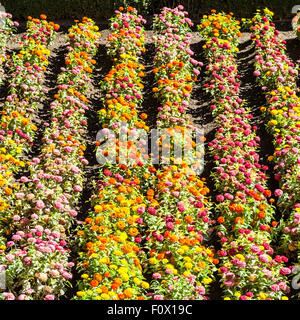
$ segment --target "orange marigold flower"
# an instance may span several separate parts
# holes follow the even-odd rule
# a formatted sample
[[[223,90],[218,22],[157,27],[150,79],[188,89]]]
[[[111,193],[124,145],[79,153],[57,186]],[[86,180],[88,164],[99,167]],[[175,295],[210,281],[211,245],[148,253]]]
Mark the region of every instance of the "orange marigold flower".
[[[133,250],[132,249],[131,245],[127,244],[126,244],[121,248],[124,253],[129,253]]]
[[[96,280],[92,280],[90,283],[91,286],[93,287],[97,287],[98,285],[98,281]]]
[[[103,280],[103,276],[101,274],[97,273],[95,274],[94,275],[94,280],[95,280],[99,282],[101,282]]]
[[[235,220],[235,224],[239,224],[237,223],[243,224],[244,223],[244,219],[241,217],[237,217]]]
[[[125,222],[123,221],[118,221],[117,223],[117,227],[120,229],[124,229],[125,227]]]
[[[272,223],[271,223],[273,227],[276,227],[278,223],[277,221],[272,221]]]
[[[123,282],[121,278],[115,278],[114,281],[114,283],[118,285],[119,286],[121,286]]]
[[[129,234],[132,236],[136,236],[138,233],[138,232],[137,228],[130,228],[129,230]]]
[[[148,118],[146,117],[148,117],[146,113],[142,113],[140,116],[142,120],[143,119],[144,120]]]
[[[113,291],[117,291],[119,287],[117,284],[113,283],[111,286],[111,288]]]
[[[185,217],[185,221],[189,223],[190,225],[193,221],[193,217],[192,217],[188,215]]]
[[[241,213],[242,213],[244,209],[243,206],[240,205],[240,204],[236,204],[238,205],[235,205],[235,209],[234,209],[236,213],[240,214]]]
[[[219,222],[217,223],[224,223],[225,220],[223,216],[219,216],[221,217],[218,217],[217,221]]]
[[[102,293],[107,293],[108,292],[108,288],[105,286],[101,286],[101,288],[100,288],[102,291]]]
[[[259,211],[258,214],[259,219],[260,218],[264,218],[265,216],[265,212],[263,211]]]

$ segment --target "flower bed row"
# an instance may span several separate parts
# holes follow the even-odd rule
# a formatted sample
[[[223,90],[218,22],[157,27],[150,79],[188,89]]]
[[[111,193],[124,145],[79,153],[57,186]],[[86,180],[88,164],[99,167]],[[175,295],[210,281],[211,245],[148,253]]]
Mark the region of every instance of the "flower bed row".
[[[144,51],[145,33],[143,26],[145,21],[134,8],[129,7],[125,10],[121,7],[111,19],[111,26],[112,34],[108,36],[108,52],[114,59],[114,64],[102,83],[102,88],[105,92],[104,107],[99,110],[99,120],[102,127],[101,133],[115,143],[113,147],[101,147],[100,141],[96,142],[96,155],[106,157],[109,152],[116,156],[116,163],[108,161],[101,168],[96,190],[92,197],[91,202],[92,209],[77,233],[81,250],[79,254],[79,261],[77,267],[82,278],[78,283],[78,291],[75,299],[92,300],[108,300],[147,299],[146,294],[149,284],[144,277],[142,263],[144,255],[141,245],[144,226],[143,215],[145,211],[145,188],[151,184],[151,176],[154,169],[141,154],[143,142],[138,150],[131,140],[124,140],[125,136],[134,138],[138,133],[137,129],[149,130],[144,121],[146,114],[138,115],[138,108],[142,102],[142,93],[143,87],[142,80],[144,67],[138,61],[139,55]]]
[[[1,147],[6,148],[6,153],[17,159],[21,159],[33,143],[34,134],[37,128],[33,123],[34,118],[34,114],[38,109],[38,107],[43,100],[47,91],[43,86],[48,59],[50,52],[48,47],[54,39],[59,26],[52,22],[48,23],[45,16],[41,14],[41,19],[33,19],[29,16],[26,32],[21,43],[20,51],[13,54],[8,64],[10,73],[9,90],[9,94],[6,100],[1,119]],[[18,165],[22,166],[22,164],[12,162],[11,168],[14,172],[18,172]]]
[[[154,74],[157,86],[153,89],[154,93],[160,104],[158,108],[157,127],[162,133],[159,142],[160,152],[170,149],[170,159],[160,156],[160,167],[156,174],[157,178],[153,187],[154,195],[158,205],[148,207],[145,219],[147,226],[147,236],[145,245],[149,250],[149,270],[152,274],[152,281],[150,287],[152,298],[158,300],[190,299],[197,300],[207,299],[210,284],[213,280],[213,273],[218,260],[214,258],[214,250],[206,244],[205,240],[209,237],[212,222],[210,218],[210,204],[207,195],[210,191],[205,185],[205,179],[199,179],[193,166],[204,157],[202,153],[196,155],[195,144],[192,133],[196,133],[196,128],[189,119],[187,112],[193,84],[199,72],[197,68],[201,63],[192,58],[193,52],[190,48],[191,28],[193,24],[182,6],[173,9],[165,8],[154,18],[154,30],[158,33],[154,38],[156,49]],[[176,158],[175,145],[180,145],[186,152],[189,144],[190,150],[180,159]],[[189,133],[190,141],[185,141],[185,136]],[[163,141],[170,137],[170,142]]]
[[[218,194],[216,198],[217,227],[217,233],[220,239],[221,248],[218,252],[221,262],[219,269],[225,300],[236,299],[242,300],[255,299],[263,300],[268,299],[286,299],[285,295],[289,290],[284,275],[292,271],[288,268],[283,267],[283,261],[287,261],[286,257],[277,255],[273,257],[274,251],[270,245],[272,238],[272,229],[269,225],[273,219],[274,209],[272,203],[271,192],[267,188],[266,166],[260,165],[258,156],[259,140],[255,132],[256,128],[250,124],[251,115],[243,100],[239,96],[239,77],[235,58],[238,51],[238,38],[240,34],[240,25],[231,14],[217,13],[213,10],[209,16],[204,17],[200,26],[201,34],[206,41],[204,48],[206,57],[208,61],[206,90],[213,96],[211,108],[218,126],[215,139],[209,143],[210,151],[215,160],[215,169],[212,174]],[[276,226],[276,222],[272,222],[272,226]]]
[[[7,234],[11,233],[10,226],[14,197],[14,193],[17,192],[18,185],[15,180],[14,174],[19,172],[27,164],[24,160],[24,154],[29,151],[32,145],[37,127],[34,123],[35,117],[39,106],[47,92],[43,85],[48,58],[50,51],[46,48],[52,42],[59,27],[52,22],[46,22],[46,15],[41,15],[41,19],[32,19],[30,16],[27,25],[27,29],[22,41],[20,51],[14,53],[8,62],[9,72],[9,92],[1,115],[0,146],[1,174],[1,205],[0,210],[1,228],[0,233],[2,238]]]
[[[93,58],[96,54],[100,36],[93,21],[87,18],[83,18],[80,24],[78,20],[75,25],[70,28],[68,34],[69,40],[68,53],[65,59],[66,66],[58,77],[58,92],[54,95],[55,100],[51,104],[51,122],[45,130],[40,156],[31,160],[29,177],[20,177],[20,188],[15,195],[15,209],[13,219],[13,226],[16,231],[6,245],[7,249],[0,251],[0,265],[5,270],[7,290],[1,294],[1,299],[39,299],[52,300],[63,295],[69,285],[69,281],[72,277],[71,270],[74,264],[70,260],[70,250],[68,246],[69,229],[77,215],[76,207],[78,203],[83,186],[84,173],[82,168],[88,163],[84,157],[85,143],[84,135],[87,124],[85,111],[88,107],[88,100],[84,95],[87,91],[93,67],[96,62]]]
[[[18,27],[18,23],[12,21],[12,15],[8,13],[4,12],[0,12],[0,23],[1,21],[0,28],[0,84],[4,83],[3,82],[4,70],[3,68],[4,64],[8,57],[6,53],[6,46],[9,39],[13,34],[14,30],[15,32],[15,27]],[[1,7],[1,2],[0,5]]]
[[[265,113],[267,122],[266,125],[267,130],[273,137],[274,153],[269,159],[274,163],[275,179],[279,181],[279,189],[275,191],[278,198],[277,204],[279,209],[282,214],[282,229],[283,233],[281,247],[282,251],[299,264],[300,252],[300,197],[299,193],[300,185],[300,159],[299,155],[300,145],[299,125],[300,113],[300,100],[296,93],[296,79],[298,75],[298,66],[293,63],[286,55],[286,43],[278,38],[278,32],[272,22],[272,17],[273,13],[267,9],[262,12],[258,11],[252,20],[251,30],[256,52],[255,61],[255,69],[254,73],[266,96],[266,105],[260,109]]]

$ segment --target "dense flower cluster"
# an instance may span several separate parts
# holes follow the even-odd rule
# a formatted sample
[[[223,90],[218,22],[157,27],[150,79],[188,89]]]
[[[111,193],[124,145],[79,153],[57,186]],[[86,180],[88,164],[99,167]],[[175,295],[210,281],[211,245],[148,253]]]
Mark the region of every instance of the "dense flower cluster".
[[[85,143],[84,134],[87,123],[84,113],[87,108],[88,100],[84,95],[87,90],[93,66],[96,62],[93,58],[96,54],[100,36],[93,21],[83,17],[82,22],[76,21],[75,25],[68,30],[69,41],[68,52],[65,59],[65,66],[58,78],[57,92],[51,105],[51,123],[46,125],[40,156],[31,160],[29,177],[21,177],[19,190],[14,194],[15,202],[12,226],[14,232],[10,240],[0,252],[0,267],[5,270],[7,291],[1,294],[1,299],[39,299],[52,300],[64,294],[70,278],[72,278],[71,269],[74,264],[69,261],[69,250],[67,246],[67,234],[72,222],[77,215],[76,208],[83,186],[83,166],[88,163],[84,157]],[[44,36],[38,35],[38,41],[50,42]]]
[[[275,179],[279,181],[279,188],[275,192],[278,199],[277,203],[282,215],[282,248],[283,252],[292,258],[295,262],[300,263],[300,196],[299,192],[300,186],[300,126],[299,122],[300,118],[300,100],[296,93],[296,79],[298,75],[298,66],[293,63],[286,55],[286,44],[278,38],[278,32],[272,22],[272,17],[273,13],[266,8],[263,12],[258,11],[252,20],[251,30],[252,32],[252,39],[256,49],[255,64],[255,71],[254,73],[264,92],[266,97],[266,105],[260,109],[264,112],[267,120],[266,127],[268,131],[273,137],[274,153],[269,160],[274,163]]]
[[[251,115],[244,102],[239,96],[239,77],[235,57],[237,50],[240,23],[234,19],[232,15],[218,14],[213,10],[209,17],[204,17],[199,28],[201,33],[207,41],[204,47],[208,63],[207,68],[207,80],[206,89],[213,97],[211,108],[218,126],[215,139],[209,144],[211,152],[215,160],[215,169],[212,174],[218,194],[216,198],[217,203],[216,207],[218,227],[217,232],[220,239],[221,248],[218,252],[221,259],[221,267],[219,268],[225,299],[261,299],[281,299],[289,291],[284,275],[292,271],[288,268],[282,267],[287,258],[283,256],[272,257],[274,251],[270,245],[272,239],[270,223],[273,217],[274,211],[272,204],[271,192],[267,189],[266,182],[267,177],[265,172],[268,167],[260,165],[258,156],[259,138],[255,132],[256,128],[250,124]],[[218,31],[211,33],[211,22],[213,22]],[[276,221],[271,223],[276,227]]]
[[[154,30],[158,32],[154,39],[156,49],[154,73],[157,85],[153,90],[161,105],[158,109],[157,127],[163,131],[159,144],[162,152],[166,146],[171,152],[171,164],[164,164],[164,160],[161,156],[161,166],[156,175],[157,179],[153,189],[148,190],[148,195],[152,191],[155,200],[149,205],[145,216],[147,231],[146,245],[149,250],[148,268],[152,273],[151,291],[150,295],[154,300],[193,299],[199,300],[206,299],[217,261],[214,257],[214,251],[206,245],[205,241],[209,235],[211,221],[209,216],[210,212],[210,206],[207,196],[209,189],[205,186],[204,179],[199,179],[193,169],[193,161],[188,161],[193,152],[187,155],[177,164],[174,153],[175,143],[187,148],[184,138],[186,131],[194,132],[196,129],[189,119],[186,111],[188,107],[192,89],[192,85],[199,73],[197,67],[200,63],[192,58],[193,52],[190,48],[191,26],[193,25],[182,5],[174,9],[164,8],[161,13],[154,18]],[[189,141],[191,150],[195,149],[194,141]],[[169,143],[164,143],[164,136],[171,138]],[[202,159],[200,153],[197,159]]]
[[[142,262],[144,253],[140,246],[142,239],[142,230],[144,225],[143,216],[146,207],[143,189],[151,184],[150,174],[156,170],[147,164],[147,159],[142,157],[140,151],[131,140],[123,141],[122,136],[135,137],[138,129],[149,130],[144,121],[146,114],[139,116],[137,110],[142,101],[142,80],[144,67],[138,61],[138,57],[144,50],[145,32],[143,26],[145,20],[137,13],[136,9],[129,7],[125,10],[121,7],[111,21],[111,29],[114,33],[108,36],[109,44],[109,52],[115,59],[114,65],[103,81],[102,87],[106,94],[104,100],[104,108],[98,111],[103,135],[113,132],[117,135],[108,139],[116,143],[114,148],[104,148],[97,142],[97,155],[105,157],[109,151],[116,155],[116,164],[107,161],[101,170],[96,190],[91,200],[92,209],[77,233],[79,237],[79,244],[83,251],[79,253],[79,262],[77,266],[81,275],[81,279],[78,284],[79,290],[75,299],[118,300],[129,299],[142,300],[146,298],[146,291],[149,287],[149,283],[145,280],[142,270]],[[121,155],[126,162],[121,161]]]
[[[106,48],[113,65],[101,82],[102,104],[97,113],[101,128],[95,141],[95,156],[100,165],[99,176],[89,203],[92,208],[78,221],[78,208],[85,182],[87,116],[89,101],[86,95],[91,81],[101,36],[98,28],[91,19],[84,17],[68,30],[65,64],[57,78],[56,93],[49,109],[49,122],[40,123],[43,137],[39,143],[39,156],[26,161],[35,141],[39,110],[48,93],[44,85],[51,43],[60,27],[42,14],[38,20],[28,16],[27,27],[19,48],[10,57],[6,56],[6,43],[18,24],[11,21],[12,15],[0,12],[0,83],[5,62],[8,70],[8,93],[0,118],[0,275],[5,274],[6,289],[0,292],[0,300],[52,300],[64,297],[73,277],[73,266],[79,275],[74,300],[207,300],[217,272],[225,300],[287,300],[291,291],[288,284],[294,266],[300,264],[300,136],[300,100],[297,94],[298,65],[288,58],[286,46],[272,22],[273,13],[267,9],[257,12],[252,20],[242,19],[251,30],[255,51],[254,74],[265,95],[266,103],[261,109],[266,119],[266,129],[273,138],[274,152],[268,160],[273,163],[274,177],[280,186],[273,194],[268,188],[268,167],[259,162],[260,139],[253,124],[251,110],[240,96],[240,79],[237,61],[241,25],[232,14],[218,13],[214,10],[204,16],[198,28],[205,43],[203,52],[207,63],[205,89],[212,97],[210,108],[217,128],[214,139],[207,144],[214,161],[214,169],[211,175],[216,191],[215,204],[211,202],[205,178],[199,177],[204,161],[204,137],[188,115],[193,87],[203,63],[196,60],[191,49],[192,23],[182,4],[173,9],[164,7],[154,18],[153,98],[158,105],[156,129],[150,132],[146,113],[140,113],[143,101],[145,67],[139,61],[145,50],[145,19],[132,7],[120,7],[110,21],[111,34],[107,38]],[[275,221],[275,213],[281,215],[280,222]],[[279,240],[276,252],[272,242]],[[151,154],[148,149],[151,133]],[[215,236],[217,244],[210,245]],[[76,254],[76,267],[72,258]]]
[[[34,122],[38,109],[44,98],[47,91],[43,86],[45,71],[48,64],[48,57],[50,53],[47,46],[52,42],[59,27],[52,22],[47,22],[45,15],[41,15],[41,19],[33,19],[28,16],[27,29],[20,47],[20,51],[14,53],[8,63],[10,73],[9,84],[9,95],[7,96],[4,108],[1,113],[0,130],[1,190],[1,195],[0,218],[3,225],[0,232],[0,236],[10,233],[9,226],[11,219],[12,211],[11,206],[14,199],[14,195],[18,188],[13,173],[17,173],[25,166],[24,157],[24,153],[28,152],[33,144],[35,134],[37,127]]]
[[[0,11],[0,85],[1,83],[2,85],[4,72],[3,67],[5,62],[9,56],[7,56],[6,51],[6,45],[9,39],[10,38],[18,25],[18,23],[12,21],[12,15],[8,13]],[[1,4],[0,2],[0,6],[1,8]]]

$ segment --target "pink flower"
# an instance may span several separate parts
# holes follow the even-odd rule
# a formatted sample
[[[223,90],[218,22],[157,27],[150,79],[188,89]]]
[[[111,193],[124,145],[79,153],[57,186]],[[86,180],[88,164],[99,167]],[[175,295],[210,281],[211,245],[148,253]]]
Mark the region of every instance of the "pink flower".
[[[259,260],[264,263],[267,263],[269,260],[267,256],[263,254],[259,256]]]
[[[156,209],[152,207],[150,207],[149,206],[148,211],[151,215],[155,215],[156,213]]]
[[[291,273],[291,270],[289,269],[290,268],[284,267],[280,269],[280,272],[282,275],[286,275]]]
[[[283,195],[283,191],[281,189],[277,189],[274,191],[274,195],[278,197],[282,196]]]
[[[20,180],[23,184],[24,183],[28,182],[29,180],[27,177],[23,176],[20,178]]]
[[[161,277],[161,274],[159,273],[154,273],[153,276],[153,278],[158,279],[162,278]]]
[[[63,210],[64,207],[60,202],[56,201],[55,200],[54,207],[60,210]]]
[[[15,194],[16,199],[22,199],[24,197],[24,193],[20,192]]]
[[[280,289],[278,284],[272,284],[271,286],[271,290],[276,292],[277,291],[281,290]]]
[[[224,200],[224,196],[222,195],[218,195],[217,194],[216,199],[218,202],[223,202]]]
[[[3,293],[3,295],[6,299],[7,300],[15,300],[15,297],[13,293],[7,292],[9,293]]]
[[[145,212],[145,208],[141,206],[142,207],[138,207],[137,210],[138,213],[143,214]]]
[[[11,254],[7,254],[6,256],[6,260],[10,262],[12,262],[14,260],[14,256]]]
[[[78,213],[77,214],[76,210],[70,210],[69,213],[72,217],[76,217]]]
[[[166,224],[166,228],[169,230],[173,230],[174,228],[174,224],[171,222],[167,222]]]
[[[82,191],[82,187],[78,185],[76,185],[72,188],[77,192],[81,192]]]
[[[36,208],[39,210],[42,210],[45,206],[44,202],[41,200],[37,200],[36,204]]]
[[[225,282],[224,280],[224,285],[227,286],[233,286],[234,282],[231,280],[226,280]]]

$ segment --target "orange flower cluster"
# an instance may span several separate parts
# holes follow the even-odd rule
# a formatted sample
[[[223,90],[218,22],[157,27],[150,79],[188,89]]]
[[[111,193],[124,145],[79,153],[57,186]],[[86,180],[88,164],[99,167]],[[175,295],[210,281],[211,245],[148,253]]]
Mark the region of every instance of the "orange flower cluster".
[[[102,148],[99,142],[97,144],[97,157],[105,157],[110,153],[116,154],[116,164],[105,163],[98,182],[97,191],[92,197],[91,202],[93,209],[85,220],[83,226],[79,228],[78,232],[80,247],[84,249],[80,254],[80,261],[78,265],[81,275],[81,279],[78,284],[79,290],[75,299],[97,299],[101,300],[146,299],[145,293],[149,286],[142,273],[142,261],[144,254],[140,246],[142,239],[142,231],[144,227],[143,216],[146,207],[143,189],[150,183],[151,171],[155,170],[147,164],[147,158],[141,157],[141,149],[136,147],[130,140],[122,140],[122,135],[129,136],[137,129],[149,130],[144,121],[147,115],[143,114],[139,118],[137,109],[142,101],[142,93],[143,85],[141,79],[144,74],[144,67],[136,61],[139,53],[144,50],[144,30],[141,25],[144,20],[138,17],[136,9],[128,8],[127,12],[119,10],[111,22],[112,35],[107,38],[110,40],[109,53],[116,56],[116,62],[102,83],[102,88],[107,93],[103,100],[105,107],[98,111],[103,134],[109,131],[117,134],[109,140],[115,146]],[[127,160],[125,164],[121,161],[122,157]],[[130,23],[126,22],[130,14]],[[130,40],[139,38],[139,42]],[[129,45],[123,48],[124,42]]]
[[[164,161],[169,159],[171,164],[162,166],[157,172],[157,177],[154,189],[155,201],[150,202],[145,219],[147,226],[147,240],[146,245],[150,252],[148,269],[152,274],[152,281],[150,286],[152,299],[158,300],[165,299],[205,299],[209,289],[209,285],[213,280],[213,273],[218,260],[214,258],[214,251],[204,244],[205,239],[209,234],[211,221],[209,217],[210,205],[207,196],[209,190],[205,185],[205,179],[199,179],[192,167],[193,161],[189,161],[195,154],[195,143],[191,136],[183,137],[189,129],[193,133],[194,127],[186,113],[192,89],[198,70],[192,67],[200,64],[195,60],[191,58],[192,53],[189,47],[189,27],[191,23],[187,17],[183,24],[181,20],[184,14],[180,6],[174,9],[164,9],[155,21],[154,29],[158,30],[158,34],[155,38],[156,52],[154,72],[157,84],[153,91],[161,103],[159,110],[157,123],[163,134],[159,142],[162,153],[166,150],[171,150],[170,159],[160,158]],[[189,151],[178,165],[174,142],[182,145],[185,151]],[[170,137],[170,143],[164,143],[164,137]],[[168,28],[167,20],[173,27]],[[190,140],[187,145],[184,140]]]

